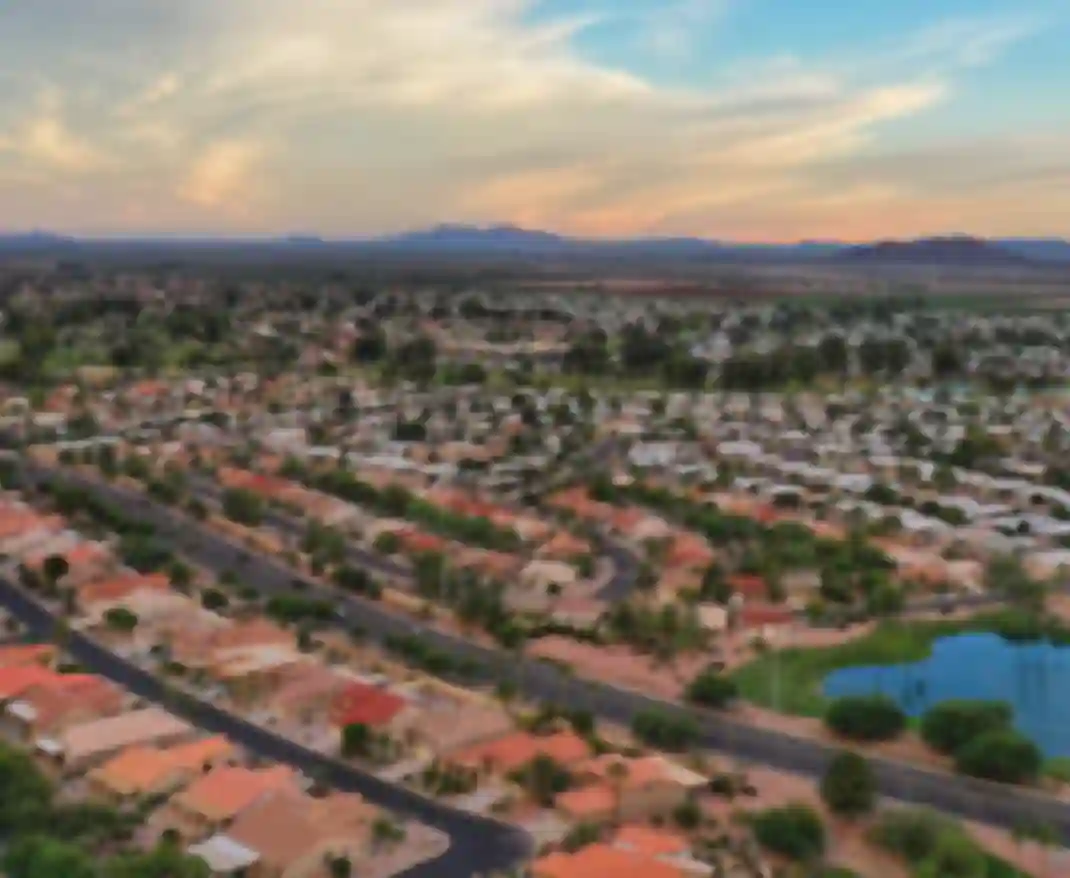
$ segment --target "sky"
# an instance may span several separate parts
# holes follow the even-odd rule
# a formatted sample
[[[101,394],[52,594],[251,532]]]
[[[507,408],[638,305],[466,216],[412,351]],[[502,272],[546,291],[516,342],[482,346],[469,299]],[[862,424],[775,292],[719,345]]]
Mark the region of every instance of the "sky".
[[[853,240],[949,233],[1070,238],[1070,0],[406,0],[6,0],[0,3],[0,230],[44,229],[87,236],[314,234],[358,238],[444,223],[507,223],[593,237],[688,235],[738,241]]]

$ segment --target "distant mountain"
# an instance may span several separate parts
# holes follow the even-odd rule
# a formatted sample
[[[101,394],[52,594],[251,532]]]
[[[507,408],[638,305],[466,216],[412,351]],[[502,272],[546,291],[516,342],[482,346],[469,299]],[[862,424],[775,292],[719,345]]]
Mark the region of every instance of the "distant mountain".
[[[1070,262],[1070,241],[1054,238],[1042,239],[1010,238],[996,240],[1001,247],[1020,254],[1032,260],[1054,262]]]
[[[837,252],[844,245],[830,242],[805,242],[798,244],[741,244],[691,237],[662,237],[603,239],[573,238],[544,231],[523,229],[512,225],[499,225],[484,227],[465,225],[441,225],[433,228],[368,241],[371,246],[418,253],[504,253],[582,258],[610,258],[634,261],[644,259],[706,261],[758,260],[781,261],[813,258]]]
[[[408,257],[445,261],[529,259],[616,266],[758,264],[796,264],[800,263],[886,266],[907,265],[990,266],[1070,264],[1070,242],[1058,239],[981,239],[964,235],[850,245],[835,241],[805,241],[787,244],[741,243],[693,237],[579,238],[504,224],[485,226],[447,224],[378,238],[348,239],[325,239],[307,231],[274,238],[137,238],[100,240],[71,238],[43,231],[0,235],[0,255],[11,256],[52,254],[70,257],[98,252],[165,255],[204,251],[241,253],[245,259],[277,254],[306,258],[368,256],[382,255],[396,261]]]
[[[849,247],[834,255],[834,261],[859,265],[944,265],[990,267],[1023,265],[1030,264],[1031,260],[1021,253],[995,242],[966,236],[927,238],[909,241],[884,241],[870,245]]]
[[[526,230],[512,225],[499,225],[487,227],[447,224],[425,229],[377,239],[369,243],[400,249],[467,251],[525,251],[568,250],[572,242],[565,238],[548,232]]]
[[[4,235],[0,233],[0,251],[13,251],[24,252],[47,251],[69,248],[77,244],[75,239],[41,231]]]

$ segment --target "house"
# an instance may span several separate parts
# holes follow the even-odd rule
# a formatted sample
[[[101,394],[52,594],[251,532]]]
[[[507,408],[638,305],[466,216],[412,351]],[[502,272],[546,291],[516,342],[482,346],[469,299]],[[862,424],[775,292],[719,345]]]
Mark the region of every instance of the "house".
[[[686,533],[676,533],[666,551],[664,563],[669,567],[680,567],[705,570],[712,562],[715,556],[714,552],[704,539],[694,534]]]
[[[33,687],[53,680],[57,675],[55,671],[39,664],[28,664],[20,666],[0,667],[0,703],[4,703],[17,698]]]
[[[329,711],[329,720],[332,726],[340,728],[355,724],[360,724],[375,728],[386,728],[407,709],[408,703],[404,698],[382,687],[360,682],[354,682],[347,685],[333,698]]]
[[[558,530],[553,537],[539,548],[537,554],[541,557],[557,560],[567,561],[590,553],[591,547],[589,543],[563,530]]]
[[[300,792],[299,776],[288,766],[277,765],[266,768],[254,769],[238,766],[224,766],[216,768],[193,782],[169,801],[154,817],[152,822],[160,828],[171,830],[187,841],[199,841],[227,828],[233,820],[267,794],[282,791]]]
[[[75,587],[96,579],[115,563],[115,559],[104,545],[96,542],[80,541],[75,545],[59,553],[37,553],[27,558],[23,563],[27,568],[36,571],[42,570],[48,557],[52,554],[60,554],[67,561],[68,571],[63,578],[63,584]]]
[[[482,742],[445,755],[443,759],[450,764],[480,774],[506,775],[525,766],[538,756],[545,756],[564,766],[570,766],[589,758],[591,751],[586,741],[571,731],[565,731],[545,736],[539,736],[523,731],[517,731],[509,734]]]
[[[547,590],[551,585],[562,587],[574,584],[578,578],[576,570],[569,564],[561,561],[543,560],[532,560],[519,572],[519,578],[522,585],[527,588],[542,592]]]
[[[47,772],[64,775],[83,772],[130,746],[174,743],[191,737],[195,731],[190,725],[160,708],[147,708],[72,726],[62,731],[58,736],[37,738],[35,745],[38,764]]]
[[[293,664],[284,669],[278,687],[269,696],[268,704],[281,715],[304,724],[311,723],[316,716],[326,714],[341,691],[349,681],[347,677],[330,668],[315,662],[310,661]]]
[[[121,689],[102,677],[83,674],[57,674],[21,691],[20,695],[6,704],[0,722],[6,736],[18,741],[31,742],[42,737],[54,737],[71,726],[120,714],[126,705],[128,697]]]
[[[536,860],[531,867],[531,878],[684,878],[685,873],[671,864],[628,850],[623,850],[603,844],[592,844],[574,853],[555,852]]]
[[[461,703],[452,699],[443,699],[432,703],[419,705],[419,710],[409,711],[395,722],[392,727],[398,736],[435,754],[447,753],[483,741],[506,734],[513,728],[513,722],[506,712],[500,708],[473,703]]]
[[[240,814],[227,830],[189,848],[189,853],[204,860],[214,875],[233,875],[240,869],[245,878],[330,878],[330,862],[340,859],[355,861],[366,853],[370,836],[370,828],[379,811],[357,795],[336,793],[320,800],[291,790],[270,793]]]
[[[170,793],[180,788],[197,777],[221,765],[229,764],[237,758],[237,750],[225,737],[216,736],[166,748],[147,746],[132,746],[91,771],[88,776],[91,792],[108,801],[118,802]]]
[[[40,665],[44,667],[51,667],[54,663],[58,648],[53,644],[9,644],[0,646],[0,668],[33,665]]]
[[[555,807],[571,819],[586,822],[602,822],[610,820],[636,820],[663,816],[688,800],[693,793],[705,785],[705,778],[681,767],[658,755],[630,758],[607,754],[574,766],[572,770],[579,786],[556,797]]]
[[[610,843],[615,849],[632,852],[652,859],[683,858],[690,857],[692,846],[687,837],[679,833],[664,829],[641,824],[627,824],[619,829]]]

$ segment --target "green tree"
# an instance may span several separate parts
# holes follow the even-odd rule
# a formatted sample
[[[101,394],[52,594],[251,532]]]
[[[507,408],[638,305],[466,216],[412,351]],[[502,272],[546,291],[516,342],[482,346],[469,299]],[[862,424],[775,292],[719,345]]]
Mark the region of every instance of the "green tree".
[[[1012,729],[997,729],[977,736],[961,747],[955,754],[956,769],[962,773],[988,780],[1004,783],[1031,783],[1039,776],[1043,763],[1043,756],[1035,744],[1027,738]]]
[[[173,558],[167,568],[167,574],[172,586],[177,590],[184,593],[188,591],[192,583],[193,577],[193,572],[189,565],[177,558]]]
[[[229,605],[229,599],[225,593],[218,589],[214,588],[206,588],[201,594],[200,598],[202,607],[205,609],[213,612],[224,609]]]
[[[55,588],[61,579],[69,573],[69,564],[66,558],[58,554],[53,554],[45,558],[43,564],[43,574],[46,581],[51,588]]]
[[[856,817],[869,813],[873,808],[877,797],[876,781],[871,767],[867,760],[858,754],[845,751],[835,756],[829,765],[821,782],[821,796],[832,812],[848,817]]]
[[[330,878],[351,878],[353,870],[351,861],[347,856],[331,857],[328,864],[328,869]]]
[[[923,715],[921,726],[922,737],[932,747],[942,753],[953,754],[970,741],[988,732],[1009,729],[1013,718],[1013,712],[1009,705],[1001,702],[990,702],[958,699],[945,701],[934,706]]]
[[[345,726],[342,731],[341,750],[343,756],[347,758],[370,758],[374,747],[374,736],[371,729],[365,723],[352,723]]]
[[[988,874],[988,867],[982,850],[964,833],[957,831],[946,831],[939,834],[934,850],[922,863],[917,873],[918,878],[985,878]]]
[[[222,507],[225,516],[234,521],[252,527],[258,526],[262,522],[264,511],[264,504],[261,496],[244,489],[232,488],[225,491],[223,496]]]
[[[567,790],[571,785],[571,778],[567,770],[552,758],[544,754],[539,754],[515,774],[514,780],[519,783],[541,807],[550,807],[557,795]]]
[[[0,835],[8,837],[33,830],[45,824],[50,808],[53,792],[51,784],[27,754],[5,744],[0,744]]]
[[[801,804],[790,804],[782,807],[767,809],[754,816],[752,826],[756,840],[761,846],[774,853],[799,862],[814,862],[823,855],[826,843],[825,829],[820,817],[812,808]]]
[[[95,860],[85,851],[75,845],[60,839],[44,836],[31,835],[17,837],[8,848],[3,858],[4,871],[11,878],[98,878]]]
[[[907,717],[893,700],[883,695],[845,696],[834,701],[826,711],[825,722],[829,729],[844,738],[866,742],[890,740],[902,734],[906,727]]]
[[[114,607],[106,611],[104,618],[105,623],[110,630],[125,633],[132,633],[138,624],[138,618],[136,614],[130,610],[124,607]]]
[[[738,687],[734,680],[725,676],[715,669],[709,668],[693,680],[686,690],[686,698],[693,703],[706,707],[717,709],[727,706],[738,696]]]

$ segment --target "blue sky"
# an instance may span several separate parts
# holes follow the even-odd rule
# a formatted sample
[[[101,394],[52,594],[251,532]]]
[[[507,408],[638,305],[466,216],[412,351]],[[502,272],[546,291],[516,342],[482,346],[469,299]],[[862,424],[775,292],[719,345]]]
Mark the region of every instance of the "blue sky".
[[[0,4],[0,229],[42,227],[84,234],[263,234],[304,230],[329,235],[369,235],[444,221],[517,223],[588,235],[690,234],[746,240],[854,239],[950,232],[1070,235],[1070,0],[899,0],[895,3],[785,0],[302,0],[94,0],[91,17],[83,0]]]

